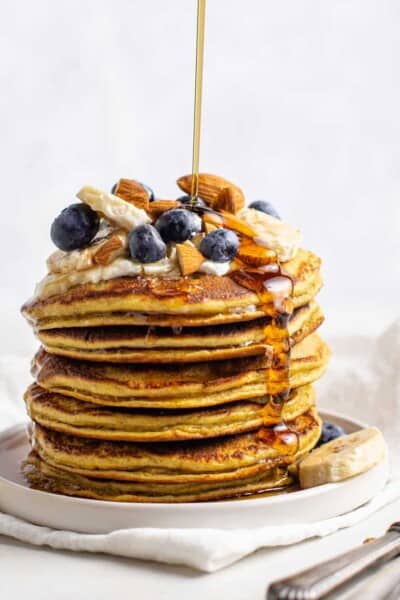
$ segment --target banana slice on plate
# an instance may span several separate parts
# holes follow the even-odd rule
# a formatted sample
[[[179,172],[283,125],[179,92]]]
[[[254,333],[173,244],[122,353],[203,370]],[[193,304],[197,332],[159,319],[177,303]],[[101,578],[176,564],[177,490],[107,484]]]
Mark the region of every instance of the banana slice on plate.
[[[375,427],[369,427],[333,440],[314,450],[300,462],[298,473],[301,488],[308,488],[332,482],[338,482],[368,471],[382,460],[387,455],[387,448],[382,433]]]

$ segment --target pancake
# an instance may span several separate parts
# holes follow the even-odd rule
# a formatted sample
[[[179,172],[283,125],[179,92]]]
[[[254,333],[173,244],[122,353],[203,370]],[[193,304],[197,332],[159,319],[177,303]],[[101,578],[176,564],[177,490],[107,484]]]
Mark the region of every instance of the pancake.
[[[112,195],[86,185],[77,196],[100,216],[99,232],[85,248],[55,251],[46,263],[50,272],[35,288],[35,297],[23,305],[22,312],[42,344],[31,365],[35,381],[24,394],[27,411],[33,423],[30,430],[31,452],[21,468],[30,486],[51,492],[94,499],[129,502],[190,502],[226,499],[285,490],[293,484],[297,462],[317,445],[322,429],[312,385],[324,372],[331,352],[316,332],[324,318],[315,298],[322,284],[319,257],[299,247],[302,234],[290,225],[255,209],[242,209],[244,197],[240,189],[218,176],[205,175],[206,206],[179,207],[183,226],[168,211],[174,203],[163,201],[149,205],[149,194],[134,180],[120,179]],[[148,222],[158,226],[171,218],[165,234],[165,257],[152,263],[140,262],[152,258],[137,225]],[[219,264],[223,247],[217,226],[233,231],[229,261]],[[77,246],[65,236],[63,216],[56,218],[57,246]],[[166,240],[188,238],[180,244]]]
[[[118,278],[93,284],[78,285],[63,294],[42,298],[34,298],[22,307],[22,311],[27,319],[36,329],[118,324],[143,324],[143,315],[152,317],[146,324],[159,325],[195,326],[246,320],[248,314],[251,320],[257,312],[257,316],[274,315],[274,298],[272,292],[269,300],[265,298],[262,304],[257,294],[241,286],[228,276],[198,275],[189,277],[165,278],[139,276]],[[284,270],[293,279],[293,302],[295,307],[303,306],[312,300],[321,286],[320,267],[320,259],[309,251],[301,249],[291,261],[285,263]],[[121,315],[124,321],[118,321]]]
[[[293,480],[285,468],[277,467],[269,469],[250,477],[235,481],[228,482],[182,483],[173,484],[132,482],[95,479],[57,469],[39,458],[37,454],[32,452],[21,468],[31,487],[49,492],[98,500],[124,502],[155,502],[170,503],[221,500],[233,497],[239,499],[240,496],[248,496],[252,494],[283,491],[292,484]]]
[[[256,355],[265,353],[265,339],[271,319],[266,316],[255,320],[232,324],[197,327],[187,327],[125,326],[61,328],[38,331],[38,336],[47,352],[69,357],[101,362],[133,362],[137,363],[154,362],[188,362],[224,359]],[[314,300],[307,305],[296,309],[289,322],[288,330],[292,345],[297,343],[316,330],[323,321],[322,311]]]
[[[315,409],[311,409],[284,426],[280,425],[270,428],[264,428],[265,437],[261,438],[259,432],[247,433],[209,440],[172,442],[162,444],[107,441],[91,440],[49,430],[36,424],[33,433],[33,448],[40,458],[48,464],[64,471],[98,479],[155,483],[198,483],[238,481],[258,474],[275,467],[289,465],[315,446],[319,438],[321,430],[321,422]]]
[[[109,440],[144,442],[151,441],[167,441],[208,438],[235,434],[258,429],[265,424],[265,402],[245,401],[226,405],[221,408],[211,408],[181,411],[155,411],[102,407],[51,392],[33,383],[24,395],[28,413],[32,420],[46,428],[81,437]],[[269,424],[277,424],[280,420],[291,421],[314,406],[315,400],[315,392],[311,386],[303,386],[292,392],[287,402],[283,404],[281,417],[269,417]]]
[[[50,354],[41,349],[33,360],[32,373],[40,386],[52,391],[97,404],[138,408],[179,409],[212,406],[248,399],[266,397],[266,357],[262,356],[204,363],[190,363],[179,365],[118,365],[78,361]],[[329,359],[329,349],[315,332],[292,348],[289,375],[289,386],[294,389],[311,383],[320,377],[325,370]],[[279,368],[269,368],[271,381],[278,380],[282,376]]]

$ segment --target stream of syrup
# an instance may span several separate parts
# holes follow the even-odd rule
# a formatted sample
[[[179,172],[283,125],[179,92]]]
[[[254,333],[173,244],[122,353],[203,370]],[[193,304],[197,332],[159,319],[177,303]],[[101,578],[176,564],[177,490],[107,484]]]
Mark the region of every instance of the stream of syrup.
[[[198,180],[199,168],[200,146],[201,122],[202,96],[203,67],[204,53],[205,18],[206,0],[198,0],[197,7],[197,24],[196,47],[195,85],[194,115],[193,134],[192,169],[191,196],[191,204],[194,205],[198,196]]]
[[[260,307],[270,319],[265,331],[266,390],[268,401],[263,412],[264,425],[258,432],[258,437],[278,450],[284,450],[284,454],[295,454],[298,449],[298,435],[283,422],[282,413],[284,403],[288,400],[290,391],[289,371],[290,365],[290,343],[288,323],[293,310],[293,283],[290,277],[282,271],[277,255],[273,252],[256,245],[245,223],[239,221],[235,216],[216,212],[211,210],[208,214],[225,226],[237,230],[243,254],[254,259],[251,261],[237,260],[238,269],[230,274],[231,278],[242,286],[258,294]],[[194,115],[191,193],[191,209],[197,209],[200,144],[205,25],[206,0],[197,0],[197,24]],[[279,426],[271,427],[278,419],[282,422]],[[231,227],[234,220],[235,227]]]

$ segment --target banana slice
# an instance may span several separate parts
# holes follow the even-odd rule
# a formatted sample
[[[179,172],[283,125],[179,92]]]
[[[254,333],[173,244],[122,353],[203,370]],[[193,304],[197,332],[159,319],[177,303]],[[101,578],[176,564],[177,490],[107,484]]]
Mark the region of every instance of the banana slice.
[[[302,234],[291,225],[253,208],[244,208],[236,215],[249,226],[251,227],[256,234],[254,238],[254,242],[259,245],[275,251],[280,261],[285,262],[290,260],[296,255],[302,239]]]
[[[97,189],[91,186],[85,186],[78,192],[77,196],[81,201],[89,206],[96,212],[101,215],[111,223],[125,230],[130,231],[139,225],[146,224],[151,222],[149,215],[142,209],[112,194]]]
[[[338,482],[370,470],[386,456],[387,450],[385,441],[381,432],[375,427],[370,427],[336,439],[316,449],[300,462],[299,469],[299,479],[301,488],[308,488],[332,482]]]

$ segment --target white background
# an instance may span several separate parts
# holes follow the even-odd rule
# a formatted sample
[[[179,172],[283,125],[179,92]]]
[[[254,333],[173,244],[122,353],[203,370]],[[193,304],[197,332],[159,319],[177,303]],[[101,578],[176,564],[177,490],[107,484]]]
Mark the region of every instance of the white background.
[[[201,169],[223,175],[241,185],[250,200],[262,197],[273,202],[284,217],[304,231],[306,246],[323,256],[326,286],[320,297],[327,316],[326,334],[381,332],[398,313],[400,210],[400,3],[395,0],[208,0],[203,142],[201,156]],[[152,185],[160,197],[176,197],[175,179],[190,170],[194,55],[195,0],[2,0],[0,6],[0,162],[1,166],[0,293],[1,353],[26,353],[26,381],[28,375],[28,355],[36,345],[31,332],[17,311],[45,270],[45,259],[52,247],[48,236],[51,221],[85,182],[108,189],[120,176],[137,178]],[[259,552],[236,566],[206,578],[184,570],[95,556],[36,549],[1,538],[0,547],[4,574],[0,586],[8,598],[43,597],[43,559],[48,566],[47,586],[59,598],[71,598],[71,590],[79,596],[110,597],[110,590],[124,593],[132,584],[144,600],[156,597],[220,597],[223,589],[233,598],[242,598],[244,585],[248,598],[264,598],[267,577],[315,563],[362,542],[365,537],[380,535],[399,513],[396,505],[389,513],[379,513],[374,521],[330,537],[287,549]],[[399,373],[396,329],[375,348],[374,365],[390,354],[389,371],[382,369],[382,378],[363,377],[347,358],[348,342],[335,346],[343,361],[324,378],[325,405],[362,417],[396,422],[395,375]],[[12,360],[2,359],[8,377],[0,378],[0,396],[20,398],[26,383]],[[363,357],[365,343],[362,339],[356,349],[358,358]],[[16,421],[22,413],[21,401],[15,413]],[[386,399],[385,412],[375,407]]]
[[[329,332],[382,330],[397,313],[399,293],[400,103],[400,4],[395,0],[284,0],[209,0],[207,16],[203,143],[201,153],[201,170],[221,174],[241,185],[250,200],[261,197],[272,201],[284,217],[304,231],[306,245],[324,258],[325,289],[321,295]],[[34,346],[31,334],[18,314],[19,305],[32,293],[34,283],[44,274],[46,257],[50,251],[49,228],[52,220],[85,182],[108,189],[119,176],[137,178],[151,185],[160,197],[176,197],[175,179],[190,170],[195,16],[195,0],[34,0],[2,0],[0,16],[0,57],[1,79],[0,142],[2,171],[0,248],[3,350],[16,353]]]

